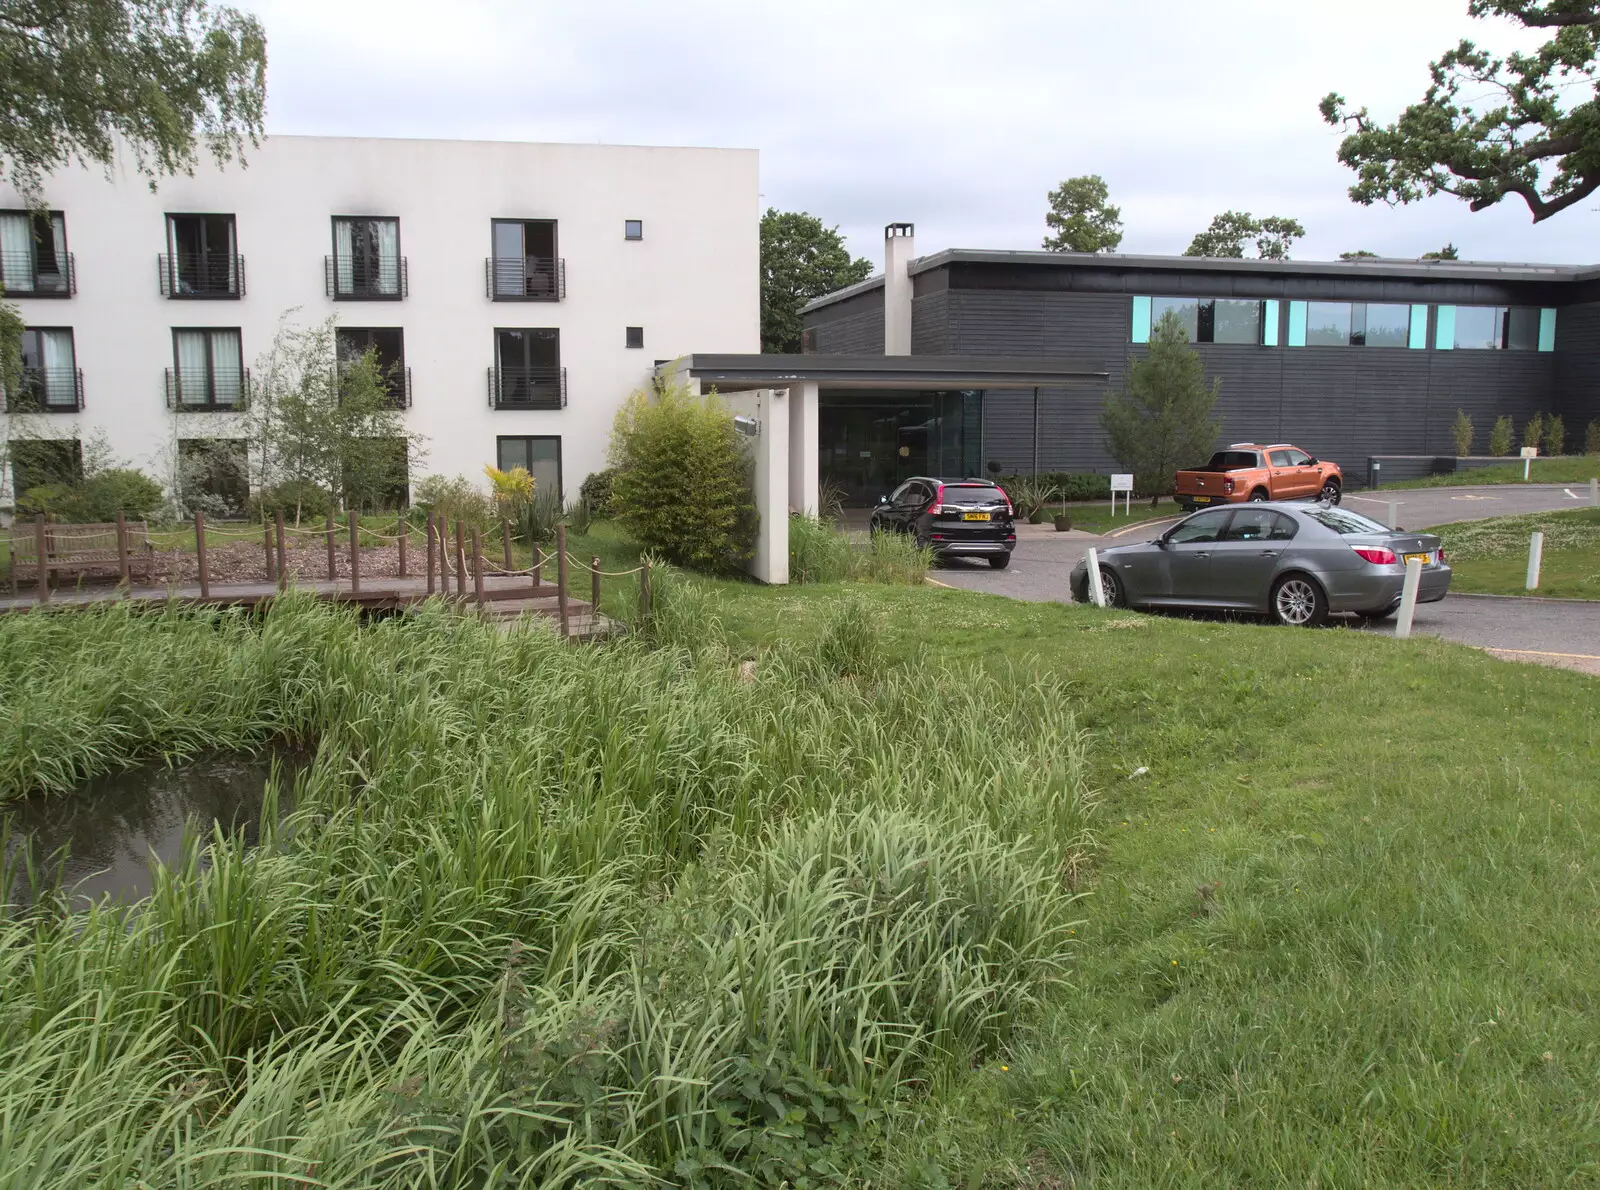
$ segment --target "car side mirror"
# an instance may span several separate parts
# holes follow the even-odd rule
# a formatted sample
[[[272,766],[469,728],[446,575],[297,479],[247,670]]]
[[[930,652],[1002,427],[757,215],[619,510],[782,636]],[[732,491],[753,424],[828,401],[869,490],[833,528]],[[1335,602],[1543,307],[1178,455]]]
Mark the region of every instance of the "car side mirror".
[[[882,505],[887,503],[887,496],[883,495],[878,496],[877,504]]]
[[[1316,457],[1310,457],[1308,460],[1306,465],[1315,465],[1319,464],[1320,460]]]

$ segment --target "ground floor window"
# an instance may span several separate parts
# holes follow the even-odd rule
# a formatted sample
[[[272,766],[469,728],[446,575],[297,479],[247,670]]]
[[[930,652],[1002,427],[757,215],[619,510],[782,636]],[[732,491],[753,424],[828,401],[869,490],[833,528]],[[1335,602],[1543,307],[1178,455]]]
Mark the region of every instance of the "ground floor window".
[[[189,514],[200,511],[211,517],[235,518],[244,515],[249,497],[248,441],[244,439],[198,438],[178,440],[178,479],[181,498]]]
[[[831,391],[819,394],[819,479],[841,489],[846,502],[868,506],[913,476],[974,477],[982,475],[982,416],[984,393],[980,390],[899,391],[865,390],[859,392]]]
[[[77,439],[55,440],[13,440],[10,445],[10,468],[14,499],[19,500],[32,489],[48,486],[71,486],[82,479],[83,459],[81,442]]]
[[[560,436],[499,436],[497,440],[497,466],[502,471],[521,466],[534,477],[536,497],[554,492],[557,499],[563,499]]]

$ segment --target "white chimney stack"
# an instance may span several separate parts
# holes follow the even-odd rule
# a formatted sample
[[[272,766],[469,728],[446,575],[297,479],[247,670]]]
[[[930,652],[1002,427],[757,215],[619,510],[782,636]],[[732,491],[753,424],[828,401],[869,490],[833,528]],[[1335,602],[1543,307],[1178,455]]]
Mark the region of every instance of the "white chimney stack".
[[[885,283],[884,287],[885,355],[910,355],[912,336],[912,283],[908,267],[914,255],[914,225],[910,223],[891,223],[885,227]]]

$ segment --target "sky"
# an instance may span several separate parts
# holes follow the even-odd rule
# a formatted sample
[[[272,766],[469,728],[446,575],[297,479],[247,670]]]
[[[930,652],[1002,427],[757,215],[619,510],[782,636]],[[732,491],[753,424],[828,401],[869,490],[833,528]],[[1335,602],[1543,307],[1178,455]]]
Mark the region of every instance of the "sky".
[[[1098,172],[1123,212],[1123,252],[1177,253],[1223,209],[1298,218],[1309,232],[1292,253],[1296,259],[1327,259],[1356,248],[1410,258],[1453,241],[1465,259],[1600,263],[1600,200],[1581,203],[1538,226],[1516,198],[1480,214],[1444,195],[1404,208],[1356,206],[1345,193],[1353,175],[1337,163],[1338,132],[1322,123],[1316,104],[1331,89],[1387,121],[1426,91],[1428,63],[1465,36],[1497,50],[1534,42],[1505,22],[1470,20],[1466,0],[1343,0],[1335,6],[1274,0],[969,0],[790,0],[560,0],[232,0],[260,15],[268,33],[268,133],[727,146],[759,149],[763,206],[809,211],[843,231],[853,251],[881,265],[884,223],[915,222],[919,256],[946,248],[1032,249],[1040,247],[1047,191],[1065,177]]]

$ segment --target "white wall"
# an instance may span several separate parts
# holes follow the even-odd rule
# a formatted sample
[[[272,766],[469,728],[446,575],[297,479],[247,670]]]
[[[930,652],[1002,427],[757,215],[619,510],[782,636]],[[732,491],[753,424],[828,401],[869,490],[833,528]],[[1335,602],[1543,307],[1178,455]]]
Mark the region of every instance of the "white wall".
[[[754,553],[745,569],[762,583],[781,585],[789,582],[789,546],[790,420],[788,390],[761,389],[726,393],[720,397],[733,415],[756,420],[758,433],[745,439],[753,462],[753,496],[759,520]]]
[[[65,212],[68,249],[75,255],[79,294],[71,299],[12,298],[29,326],[71,326],[84,383],[85,411],[31,419],[51,437],[87,437],[101,430],[120,459],[160,477],[175,432],[186,438],[226,433],[226,414],[169,413],[163,388],[174,326],[240,327],[246,367],[267,350],[281,313],[292,306],[306,325],[336,313],[345,326],[402,327],[415,400],[407,421],[427,438],[427,455],[412,476],[433,472],[482,478],[482,466],[496,460],[496,435],[561,435],[563,482],[570,500],[587,474],[603,466],[612,417],[627,393],[647,381],[655,361],[695,352],[759,352],[759,215],[757,153],[749,150],[274,136],[250,154],[248,167],[202,164],[193,178],[164,179],[157,194],[129,172],[108,183],[98,171],[71,169],[45,183],[46,205]],[[239,300],[171,300],[159,296],[157,255],[166,250],[164,213],[234,213],[247,293]],[[409,297],[403,301],[334,301],[324,295],[323,258],[331,253],[333,215],[396,216],[400,221],[400,251],[409,263]],[[492,302],[484,293],[491,218],[556,218],[569,295],[561,302]],[[569,405],[562,411],[491,411],[485,386],[496,326],[558,327]],[[643,241],[624,241],[625,219],[643,219]],[[624,347],[628,325],[644,327],[643,350]],[[0,184],[0,209],[22,207],[17,194]]]

